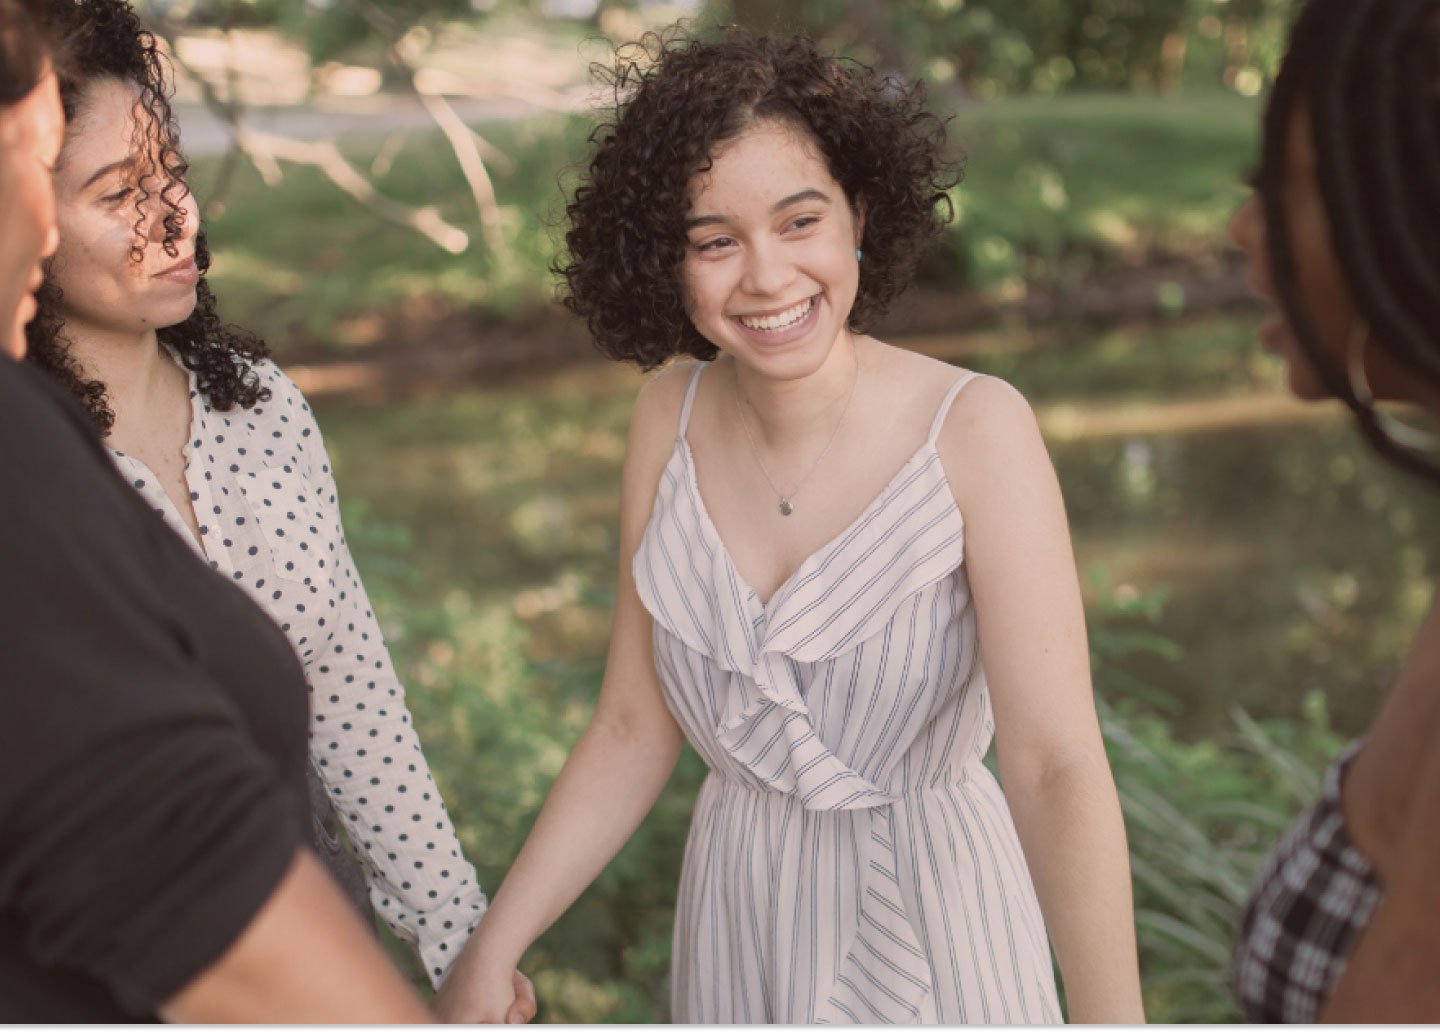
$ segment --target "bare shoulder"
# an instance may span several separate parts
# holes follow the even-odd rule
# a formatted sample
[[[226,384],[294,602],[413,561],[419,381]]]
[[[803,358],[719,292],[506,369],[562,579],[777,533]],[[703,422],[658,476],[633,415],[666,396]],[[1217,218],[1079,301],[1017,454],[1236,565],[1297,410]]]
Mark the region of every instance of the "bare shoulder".
[[[646,382],[637,394],[632,413],[625,458],[623,482],[623,505],[628,510],[643,510],[647,513],[662,472],[674,449],[686,391],[697,362],[680,360],[667,366]]]
[[[634,459],[644,462],[669,453],[677,436],[684,399],[691,377],[698,363],[691,359],[669,364],[646,382],[637,393],[632,412],[627,447],[627,467]]]
[[[956,382],[966,381],[947,413],[941,439],[962,427],[970,431],[998,421],[1002,427],[1006,420],[1035,421],[1029,405],[1019,391],[1003,380],[895,346],[876,342],[879,362],[888,368],[900,394],[912,400],[921,411],[933,413]]]
[[[673,440],[677,430],[685,394],[698,361],[688,359],[670,363],[646,381],[637,394],[632,414],[631,427],[632,438],[637,429],[646,434],[659,433]]]
[[[971,447],[1004,447],[1017,432],[1038,435],[1038,426],[1033,410],[1025,397],[1008,382],[990,375],[962,371],[950,380],[967,379],[951,406],[941,430],[939,443],[943,451],[947,442],[965,444]]]
[[[1054,481],[1054,471],[1034,411],[1025,397],[1008,382],[989,375],[961,373],[969,378],[952,403],[935,443],[950,476],[952,487],[963,506],[975,502],[974,493],[982,487],[989,496],[998,482],[1016,487],[1038,481]]]

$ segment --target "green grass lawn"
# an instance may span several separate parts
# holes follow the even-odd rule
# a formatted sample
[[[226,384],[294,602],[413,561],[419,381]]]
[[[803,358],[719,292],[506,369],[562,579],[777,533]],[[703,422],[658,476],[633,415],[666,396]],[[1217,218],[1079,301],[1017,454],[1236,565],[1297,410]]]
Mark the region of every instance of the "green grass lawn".
[[[559,246],[563,191],[585,159],[589,122],[583,119],[547,118],[480,128],[506,157],[490,165],[505,214],[498,249],[487,246],[458,166],[438,134],[411,136],[387,166],[372,172],[373,160],[386,146],[381,139],[351,141],[350,154],[386,194],[410,204],[432,204],[473,236],[469,252],[453,257],[411,230],[380,220],[309,168],[287,167],[283,184],[267,188],[249,166],[242,167],[207,224],[217,261],[213,278],[228,317],[252,326],[282,346],[295,332],[337,346],[372,341],[364,317],[379,310],[413,315],[420,324],[436,312],[476,306],[501,318],[548,304],[554,289],[548,268]],[[1223,224],[1242,194],[1236,179],[1252,160],[1259,105],[1230,95],[1165,98],[1104,95],[978,103],[955,113],[952,133],[968,154],[968,178],[954,193],[961,217],[922,274],[931,284],[1013,296],[1028,285],[1071,285],[1094,273],[1166,256],[1205,266],[1223,249]],[[193,185],[203,202],[213,195],[220,172],[217,159],[196,161]]]
[[[1220,94],[1195,97],[1160,98],[1111,95],[1024,99],[986,104],[958,113],[954,124],[969,153],[968,175],[956,193],[961,215],[951,240],[965,286],[1014,289],[1023,283],[1071,283],[1118,264],[1136,264],[1154,257],[1174,257],[1205,264],[1223,248],[1223,226],[1244,192],[1238,181],[1253,159],[1259,110],[1252,100]]]

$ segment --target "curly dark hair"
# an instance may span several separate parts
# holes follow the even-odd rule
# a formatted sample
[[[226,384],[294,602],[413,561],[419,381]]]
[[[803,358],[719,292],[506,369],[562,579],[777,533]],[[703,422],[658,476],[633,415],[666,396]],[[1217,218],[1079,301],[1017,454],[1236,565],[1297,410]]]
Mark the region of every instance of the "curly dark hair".
[[[1266,110],[1259,189],[1264,210],[1273,280],[1295,337],[1328,390],[1352,410],[1362,434],[1383,458],[1440,486],[1440,464],[1395,437],[1369,397],[1360,397],[1346,369],[1327,352],[1301,296],[1285,198],[1289,123],[1306,104],[1315,148],[1318,186],[1334,240],[1336,255],[1356,306],[1372,333],[1371,339],[1425,383],[1440,388],[1440,170],[1440,93],[1440,0],[1309,0],[1298,16]]]
[[[135,238],[131,250],[131,260],[141,262],[146,245],[147,200],[154,195],[145,184],[160,180],[159,196],[168,212],[163,217],[165,253],[176,257],[186,215],[181,205],[188,195],[188,165],[179,150],[178,127],[169,100],[172,90],[167,65],[152,34],[144,28],[127,0],[46,0],[45,17],[51,34],[65,41],[66,63],[60,71],[60,91],[67,122],[81,115],[88,88],[98,81],[118,80],[139,86],[139,105],[145,116],[136,131],[135,145],[143,166],[137,173]],[[184,366],[196,375],[198,389],[214,408],[226,412],[237,404],[247,408],[270,397],[254,369],[254,363],[269,356],[268,345],[254,334],[220,321],[215,297],[205,277],[212,259],[202,230],[195,238],[195,261],[200,273],[196,306],[186,321],[157,330],[158,342],[175,350]],[[60,309],[62,294],[51,278],[47,262],[47,280],[37,293],[38,313],[26,330],[30,359],[50,373],[84,403],[103,435],[108,433],[114,422],[104,383],[89,378],[70,354]]]
[[[686,314],[679,274],[687,239],[685,228],[691,178],[711,167],[716,148],[758,121],[773,120],[793,125],[813,139],[851,204],[862,206],[866,214],[859,288],[846,325],[862,332],[908,286],[923,249],[954,216],[947,191],[961,180],[964,161],[945,158],[945,121],[926,111],[923,83],[904,84],[860,64],[825,53],[806,36],[759,36],[738,28],[721,29],[718,38],[705,41],[675,27],[617,49],[614,67],[596,66],[595,73],[614,93],[613,115],[589,134],[594,156],[566,208],[568,254],[553,270],[563,279],[558,296],[567,309],[585,318],[597,348],[609,357],[652,369],[679,353],[710,361],[719,350],[696,330]]]

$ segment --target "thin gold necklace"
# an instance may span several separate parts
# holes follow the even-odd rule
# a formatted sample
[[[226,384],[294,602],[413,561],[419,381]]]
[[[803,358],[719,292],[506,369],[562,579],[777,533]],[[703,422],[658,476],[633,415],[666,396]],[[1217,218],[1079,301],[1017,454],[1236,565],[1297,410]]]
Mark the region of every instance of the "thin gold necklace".
[[[836,439],[858,385],[859,367],[858,354],[854,354],[855,371],[845,403],[826,443],[805,474],[788,493],[781,490],[776,484],[765,465],[757,443],[748,425],[742,402],[738,374],[733,365],[736,404],[738,417],[758,467],[769,485],[778,497],[778,511],[783,516],[791,516],[795,511],[793,499],[814,474]]]

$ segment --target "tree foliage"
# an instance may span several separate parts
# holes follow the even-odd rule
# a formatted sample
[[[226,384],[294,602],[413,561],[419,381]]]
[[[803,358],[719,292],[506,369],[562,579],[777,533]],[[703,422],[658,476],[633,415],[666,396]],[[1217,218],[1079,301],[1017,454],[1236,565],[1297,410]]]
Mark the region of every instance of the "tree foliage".
[[[697,23],[734,22],[758,30],[801,30],[898,73],[924,76],[975,98],[1074,89],[1171,90],[1184,86],[1223,86],[1254,94],[1274,66],[1297,0],[971,0],[712,0],[690,7]],[[374,26],[360,8],[378,12],[397,26],[436,29],[453,22],[483,23],[493,17],[569,18],[603,31],[607,10],[656,8],[636,0],[598,0],[565,4],[544,0],[144,0],[167,17],[220,26],[270,24],[303,41],[314,60],[355,59],[373,50]]]
[[[756,0],[730,0],[733,19],[755,28],[787,27],[821,35],[899,73],[925,76],[938,83],[952,82],[966,94],[978,97],[1075,89],[1172,90],[1183,85],[1224,86],[1255,93],[1276,59],[1297,0],[1000,0],[908,0],[890,4],[877,0],[819,0],[803,4],[769,4]]]

